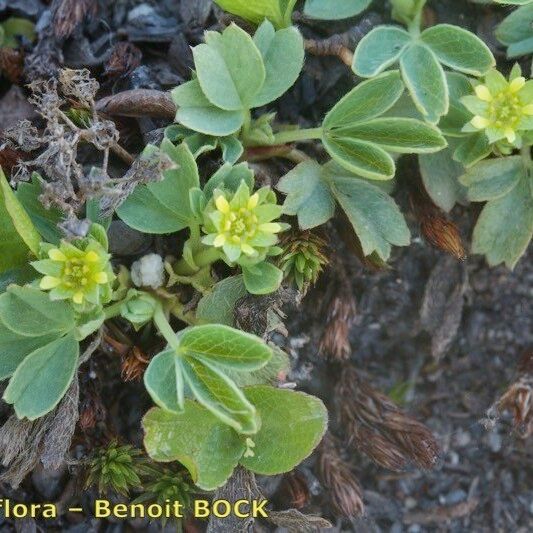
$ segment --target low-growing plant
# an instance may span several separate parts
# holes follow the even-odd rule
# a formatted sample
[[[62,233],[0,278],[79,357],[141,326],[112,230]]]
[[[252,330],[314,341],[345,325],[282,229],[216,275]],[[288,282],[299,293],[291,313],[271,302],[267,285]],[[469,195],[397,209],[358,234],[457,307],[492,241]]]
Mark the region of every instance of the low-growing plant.
[[[180,462],[198,487],[209,491],[223,485],[238,465],[258,474],[277,475],[291,470],[314,450],[327,429],[327,412],[319,398],[276,386],[289,367],[289,358],[280,348],[253,334],[237,329],[235,308],[246,296],[274,294],[285,281],[305,293],[328,263],[326,240],[309,231],[331,221],[339,207],[352,230],[361,257],[383,266],[391,257],[393,246],[408,246],[411,237],[405,218],[392,197],[398,157],[417,153],[424,186],[437,205],[448,211],[458,202],[486,202],[474,231],[473,252],[485,254],[490,265],[504,262],[513,268],[533,236],[533,86],[516,66],[507,78],[494,68],[495,60],[484,42],[466,30],[446,23],[422,29],[424,0],[391,0],[393,18],[407,27],[379,26],[362,39],[354,54],[353,71],[364,79],[333,105],[319,126],[308,128],[277,123],[269,106],[292,87],[304,66],[304,38],[291,23],[295,1],[219,1],[218,5],[258,26],[253,36],[233,23],[221,32],[207,31],[204,42],[193,48],[194,68],[191,79],[170,92],[177,108],[176,123],[167,127],[160,146],[146,145],[122,181],[107,175],[110,149],[127,161],[131,158],[117,143],[116,128],[99,120],[94,100],[97,88],[85,72],[66,71],[59,76],[64,92],[86,103],[63,112],[56,85],[40,85],[39,102],[49,93],[54,106],[43,118],[73,133],[69,156],[76,179],[69,181],[57,170],[52,176],[35,175],[14,192],[0,171],[0,379],[9,379],[3,398],[20,418],[35,419],[53,411],[69,388],[91,335],[113,322],[153,336],[153,355],[144,373],[144,386],[156,405],[143,418],[146,451],[155,462]],[[93,458],[89,483],[124,493],[143,482],[135,467],[136,451],[113,443]],[[110,255],[107,232],[114,213],[129,227],[144,234],[165,235],[166,257],[151,252],[130,264]],[[303,13],[310,17],[333,19],[354,16],[370,5],[370,1],[330,2],[307,0]],[[145,501],[188,496],[188,484],[161,466],[161,479],[147,480]],[[294,166],[272,185],[258,186],[251,159],[259,152],[263,158],[282,156]],[[78,140],[85,137],[103,154],[102,169],[92,169],[87,176],[75,159]],[[42,204],[41,188],[51,184],[68,188],[52,210]],[[32,151],[46,143],[27,122],[19,132]],[[223,159],[204,173],[201,155],[220,150]],[[316,141],[324,149],[316,159],[293,145]],[[97,128],[109,130],[103,145]]]
[[[244,0],[214,0],[222,9],[254,24],[260,24],[267,18],[277,29],[292,26],[292,16],[297,0],[258,0],[251,2]],[[306,0],[304,6],[304,14],[310,18],[325,20],[335,20],[353,17],[361,13],[370,5],[372,0],[352,0],[348,3],[344,0],[329,0],[325,2],[321,0]]]

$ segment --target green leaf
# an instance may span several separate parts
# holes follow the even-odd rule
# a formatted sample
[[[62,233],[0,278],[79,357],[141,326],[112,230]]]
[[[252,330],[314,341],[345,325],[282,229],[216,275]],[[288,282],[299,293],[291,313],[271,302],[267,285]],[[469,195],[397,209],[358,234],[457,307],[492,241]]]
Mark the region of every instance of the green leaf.
[[[387,26],[383,25],[375,28],[366,35],[360,42],[355,50],[352,68],[357,75],[363,77],[373,77],[387,69],[390,66],[397,62],[406,46],[412,41],[411,35],[401,28],[394,26]]]
[[[460,182],[467,187],[469,200],[479,202],[497,199],[508,194],[518,183],[524,174],[527,174],[520,156],[512,156],[510,157],[500,158],[483,161],[472,167],[460,178]]]
[[[199,302],[196,311],[196,318],[202,323],[214,323],[223,324],[229,326],[234,326],[234,312],[236,303],[247,294],[242,275],[237,275],[226,278],[215,284],[211,292],[204,295]]]
[[[419,156],[419,161],[422,178],[425,188],[431,198],[436,205],[448,213],[454,207],[456,203],[466,203],[466,188],[459,182],[459,178],[464,172],[464,167],[452,159],[453,150],[449,148],[434,154],[423,154]]]
[[[346,136],[338,136],[335,134],[325,134],[323,140],[325,148],[333,159],[344,168],[349,171],[364,177],[377,180],[387,180],[392,178],[395,173],[395,165],[391,156],[384,150],[376,145]]]
[[[0,169],[0,245],[2,253],[0,255],[0,272],[2,272],[26,264],[28,260],[29,253],[38,254],[41,239],[30,218],[17,198],[9,185],[1,168]]]
[[[228,426],[223,425],[218,419],[200,405],[190,400],[186,400],[184,413],[177,414],[155,408],[150,410],[143,418],[144,438],[144,446],[151,458],[156,461],[165,462],[180,461],[190,473],[195,484],[205,490],[213,490],[226,482],[236,466],[245,449],[244,441]]]
[[[33,420],[51,411],[59,402],[69,387],[77,367],[79,352],[79,345],[72,333],[65,336],[37,349],[25,358],[15,371],[3,396],[4,401],[14,405],[15,412],[18,418],[26,418]]]
[[[302,36],[296,27],[287,28],[276,32],[269,21],[265,21],[258,29],[254,37],[254,41],[263,58],[266,76],[264,83],[258,94],[255,96],[251,107],[260,107],[280,97],[295,83],[301,71],[304,61],[304,45]]]
[[[287,195],[283,207],[283,213],[289,215],[298,217],[298,222],[301,229],[310,229],[326,223],[334,215],[335,203],[328,186],[322,176],[322,168],[316,161],[310,160],[299,164],[279,180],[276,188]]]
[[[370,80],[365,81],[359,84],[347,94],[329,111],[324,120],[323,127],[326,132],[367,121],[380,116],[393,106],[403,93],[404,87],[398,71],[391,71],[382,74]]]
[[[53,207],[46,209],[40,201],[39,197],[42,191],[41,186],[36,174],[32,175],[32,181],[27,183],[20,183],[17,187],[15,194],[17,198],[25,209],[37,230],[45,241],[54,244],[58,244],[62,237],[62,235],[57,225],[63,218],[63,214],[57,209]]]
[[[46,335],[51,333],[64,334],[75,328],[74,313],[71,306],[66,301],[51,301],[48,294],[37,289],[12,285],[4,294],[0,295],[0,319],[11,331],[22,336],[35,337]]]
[[[482,131],[476,134],[469,135],[458,144],[453,156],[456,161],[468,168],[486,157],[491,153],[492,149],[487,137]]]
[[[193,48],[194,61],[198,78],[202,91],[209,101],[217,107],[229,111],[248,109],[252,107],[252,103],[264,84],[266,75],[264,63],[260,52],[249,35],[235,24],[231,24],[222,34],[211,32],[206,33],[206,43]]]
[[[256,24],[260,24],[266,19],[270,20],[277,28],[283,28],[291,25],[291,19],[292,13],[296,0],[255,0],[252,2],[248,0],[214,0],[221,8],[250,22]]]
[[[446,135],[455,136],[463,136],[462,130],[465,124],[471,120],[472,115],[461,102],[461,98],[466,96],[472,94],[472,86],[469,79],[465,76],[459,73],[447,72],[446,75],[449,94],[449,109],[447,114],[442,117],[438,125],[440,130]]]
[[[224,370],[229,369],[234,372],[250,372],[263,368],[272,356],[272,350],[259,338],[224,325],[213,324],[191,327],[181,332],[177,337],[177,346],[162,352],[152,360],[145,375],[145,383],[147,390],[158,405],[168,410],[179,411],[183,404],[184,382],[198,401],[222,421],[241,433],[253,433],[257,431],[258,423],[255,410],[232,380],[226,374]]]
[[[30,283],[36,279],[39,275],[36,271],[29,263],[20,267],[0,273],[0,294],[5,292],[10,284],[24,285]]]
[[[18,335],[10,330],[0,321],[0,381],[12,375],[15,370],[25,357],[38,348],[47,344],[57,338],[57,334],[50,334],[37,337],[26,337]]]
[[[403,216],[393,199],[380,188],[364,180],[352,177],[345,177],[337,173],[335,168],[330,176],[331,190],[348,217],[361,243],[364,255],[368,256],[375,252],[385,261],[389,259],[391,251],[391,245],[406,246],[410,243],[410,233]]]
[[[448,145],[437,127],[411,118],[387,118],[377,118],[361,124],[339,130],[337,131],[348,137],[375,144],[388,151],[402,153],[431,153],[441,150]]]
[[[260,414],[262,423],[259,432],[251,438],[255,444],[253,457],[242,457],[239,462],[246,468],[258,474],[267,475],[275,475],[290,471],[308,456],[320,442],[326,430],[328,418],[327,411],[322,402],[317,398],[300,392],[278,389],[266,386],[258,386],[245,389],[246,396],[256,407]]]
[[[532,38],[533,10],[533,3],[519,8],[514,11],[508,16],[504,20],[498,27],[495,33],[499,41],[506,45],[510,45]]]
[[[226,374],[215,365],[207,361],[201,362],[196,358],[188,357],[177,361],[181,368],[185,381],[195,397],[202,405],[216,416],[219,420],[235,429],[238,433],[247,434],[255,434],[258,430],[260,422],[255,408],[246,398],[241,390]]]
[[[243,267],[243,278],[246,288],[251,294],[262,295],[271,293],[275,291],[280,287],[283,277],[283,272],[271,263],[263,262],[252,266]]]
[[[352,0],[348,1],[344,0],[306,0],[304,8],[304,13],[307,17],[323,20],[337,20],[353,17],[364,11],[370,4],[373,0]]]
[[[226,189],[235,193],[243,181],[248,185],[249,189],[253,189],[254,179],[253,171],[249,168],[248,164],[245,162],[234,166],[229,164],[225,164],[219,168],[215,174],[213,174],[204,187],[203,192],[208,200],[211,198],[215,189]]]
[[[468,74],[478,76],[482,76],[496,64],[495,60],[490,50],[484,42],[471,32],[465,29],[454,25],[446,24],[439,24],[429,28],[422,32],[421,39],[431,50],[441,63],[455,70]]]
[[[527,248],[533,235],[533,200],[530,183],[527,176],[523,176],[519,183],[507,195],[488,202],[483,209],[475,227],[473,237],[472,252],[480,254],[485,254],[489,265],[494,266],[504,262],[512,270]]]
[[[417,108],[429,122],[437,123],[442,115],[448,113],[449,103],[449,97],[445,75],[442,67],[433,52],[423,44],[413,43],[403,52],[400,61],[402,76]]]
[[[272,356],[272,351],[263,341],[254,335],[220,324],[198,326],[184,330],[179,336],[180,352],[188,358],[192,357],[201,361],[215,364],[223,368],[246,372],[262,368]]]
[[[176,364],[176,353],[174,349],[169,348],[156,355],[151,361],[144,375],[144,384],[153,401],[160,407],[168,411],[175,412],[182,412],[184,404],[184,397],[183,378],[180,366]]]
[[[201,89],[199,82],[196,79],[179,86],[172,90],[171,95],[174,102],[178,108],[176,116],[176,121],[190,129],[208,135],[212,135],[217,137],[230,135],[236,132],[242,127],[244,120],[244,115],[242,110],[234,111],[226,111],[215,106],[206,98]]]
[[[168,139],[164,139],[160,149],[169,156],[177,166],[164,172],[162,181],[137,186],[135,190],[117,210],[119,217],[129,226],[140,231],[159,234],[176,232],[188,226],[194,218],[189,201],[189,189],[199,186],[199,178],[196,163],[187,145],[183,143],[176,148]]]

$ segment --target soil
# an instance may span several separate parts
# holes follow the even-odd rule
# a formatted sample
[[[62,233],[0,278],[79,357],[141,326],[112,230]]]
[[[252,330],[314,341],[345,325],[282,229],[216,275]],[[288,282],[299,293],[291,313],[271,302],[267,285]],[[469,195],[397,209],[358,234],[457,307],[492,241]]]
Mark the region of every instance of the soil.
[[[530,249],[512,272],[502,267],[489,268],[482,258],[470,256],[461,263],[432,248],[423,240],[405,192],[396,196],[411,226],[414,242],[409,248],[395,250],[388,269],[374,272],[362,266],[339,233],[340,222],[325,229],[335,262],[297,308],[285,305],[287,336],[278,333],[273,336],[292,356],[293,370],[287,379],[324,400],[331,412],[330,430],[344,459],[361,485],[366,512],[360,519],[340,518],[332,506],[332,495],[319,476],[317,452],[297,468],[292,478],[258,479],[260,489],[282,510],[296,503],[283,496],[294,475],[304,485],[301,513],[321,516],[330,521],[335,531],[374,532],[524,532],[533,530],[533,441],[519,438],[508,414],[490,422],[487,411],[516,377],[519,359],[533,349],[533,253]],[[186,79],[192,62],[188,46],[198,44],[205,28],[216,28],[222,18],[208,0],[123,0],[95,2],[84,0],[78,4],[98,5],[95,14],[88,13],[66,39],[49,39],[50,5],[63,3],[34,0],[0,0],[0,18],[12,13],[33,18],[40,32],[41,61],[25,67],[52,74],[59,64],[89,68],[101,85],[100,97],[138,88],[168,90]],[[340,362],[318,350],[325,322],[321,305],[340,270],[356,309],[349,332],[350,347],[348,360],[368,383],[389,395],[435,434],[443,452],[433,470],[408,469],[395,473],[378,466],[350,446],[343,425],[337,421],[338,403],[344,399],[333,396]],[[0,497],[27,502],[70,501],[73,494],[82,493],[80,503],[87,509],[96,492],[83,489],[81,469],[75,463],[112,434],[141,448],[140,418],[152,404],[141,383],[122,381],[120,357],[102,351],[93,356],[82,372],[80,410],[97,418],[91,431],[77,431],[72,446],[73,463],[53,472],[38,468],[16,490],[2,483]],[[277,103],[279,121],[315,125],[327,109],[354,84],[353,74],[335,57],[310,57],[296,86]],[[434,0],[426,14],[432,21],[456,23],[477,33],[489,43],[504,69],[509,67],[491,32],[506,11],[460,0]],[[13,521],[0,518],[0,531],[158,531],[162,525],[143,521],[97,521],[85,515],[65,513],[55,521]],[[360,20],[332,24],[300,22],[303,33],[310,38],[322,38],[347,31],[352,44],[380,20],[387,21],[388,3],[376,1],[374,11]],[[4,78],[0,83],[0,129],[32,114],[25,89],[13,86]],[[147,250],[165,248],[165,241],[130,232],[124,239],[124,228],[115,222],[112,250],[127,264]],[[133,153],[169,121],[150,118],[120,119],[123,145]],[[467,243],[477,215],[475,208],[457,207],[451,214]],[[117,41],[132,42],[131,64],[119,64],[118,74],[110,68],[109,56]],[[416,178],[415,161],[407,160],[398,181],[402,185]],[[264,169],[275,181],[286,168],[280,164]],[[202,531],[206,523],[188,523],[187,531]],[[272,524],[255,523],[256,531],[272,531]]]

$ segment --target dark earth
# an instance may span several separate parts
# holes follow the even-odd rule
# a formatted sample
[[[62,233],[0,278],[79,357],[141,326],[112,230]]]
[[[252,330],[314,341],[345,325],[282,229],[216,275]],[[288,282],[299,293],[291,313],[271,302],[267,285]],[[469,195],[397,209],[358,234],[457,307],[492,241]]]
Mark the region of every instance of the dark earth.
[[[332,261],[316,288],[311,289],[299,307],[285,305],[287,337],[277,332],[274,337],[292,355],[294,368],[288,379],[325,400],[331,412],[330,432],[335,436],[339,452],[361,486],[366,512],[360,519],[339,518],[332,503],[333,496],[320,477],[317,452],[285,479],[258,480],[260,488],[279,510],[297,506],[302,513],[324,517],[335,527],[331,531],[378,532],[524,532],[533,530],[533,450],[531,438],[521,439],[508,413],[489,421],[486,413],[517,376],[518,361],[533,350],[533,253],[528,251],[512,272],[502,267],[489,268],[481,257],[469,257],[462,263],[429,246],[422,237],[405,191],[419,181],[416,160],[407,159],[400,168],[398,201],[411,226],[414,241],[409,248],[395,250],[388,269],[376,271],[363,267],[339,232],[342,220],[323,229],[332,251]],[[205,28],[214,28],[227,19],[206,0],[126,0],[86,2],[98,8],[76,25],[70,37],[56,40],[50,36],[50,9],[66,1],[0,0],[0,18],[14,14],[36,20],[43,51],[41,60],[27,67],[26,76],[52,74],[59,64],[74,68],[87,67],[100,83],[102,97],[129,89],[145,88],[167,90],[186,80],[192,63],[188,46],[198,44]],[[346,443],[350,437],[336,417],[338,404],[346,399],[333,395],[339,375],[339,361],[318,350],[326,319],[321,306],[337,276],[343,277],[345,294],[355,306],[349,329],[349,362],[370,385],[387,394],[434,433],[443,452],[433,470],[408,468],[398,473],[379,467]],[[83,489],[83,473],[77,462],[112,433],[137,446],[142,446],[140,419],[151,403],[141,384],[121,380],[120,358],[100,351],[84,366],[81,381],[81,406],[97,398],[106,414],[91,432],[77,431],[72,446],[72,463],[54,473],[38,468],[16,489],[0,484],[0,496],[27,502],[56,501],[66,508],[76,492],[83,492],[81,502],[86,508],[96,492]],[[354,84],[353,74],[336,57],[309,57],[301,80],[277,105],[280,121],[315,125],[327,109]],[[427,16],[433,22],[452,22],[474,31],[490,45],[504,71],[510,67],[491,32],[506,11],[460,0],[430,1]],[[0,531],[157,531],[162,526],[143,521],[109,522],[67,512],[54,522],[28,520],[16,523],[0,518]],[[388,3],[375,1],[372,10],[360,19],[334,23],[310,23],[295,15],[303,33],[309,38],[323,38],[346,31],[350,48],[375,24],[388,20]],[[17,87],[3,78],[0,83],[0,130],[32,114],[23,84]],[[169,122],[143,117],[136,119],[120,119],[121,142],[133,154]],[[165,250],[165,241],[129,233],[127,239],[115,238],[112,252],[127,264],[150,249]],[[458,206],[450,215],[468,243],[478,211]],[[110,65],[110,55],[117,42],[133,43],[130,64]],[[289,168],[276,163],[257,167],[273,183]],[[302,497],[287,496],[287,486],[294,486],[297,478]],[[186,524],[186,531],[203,531],[206,522]],[[255,523],[255,531],[272,531],[272,524]],[[91,164],[91,153],[86,153],[84,163]],[[112,230],[123,237],[119,223]]]

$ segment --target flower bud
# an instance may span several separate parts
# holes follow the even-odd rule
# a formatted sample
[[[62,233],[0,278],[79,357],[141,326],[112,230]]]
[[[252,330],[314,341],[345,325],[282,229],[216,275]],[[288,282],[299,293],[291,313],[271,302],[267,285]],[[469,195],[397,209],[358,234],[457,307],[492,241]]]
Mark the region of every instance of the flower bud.
[[[157,300],[148,293],[131,289],[128,293],[128,298],[121,307],[121,316],[133,324],[135,329],[139,329],[147,323],[152,320],[157,306]]]

